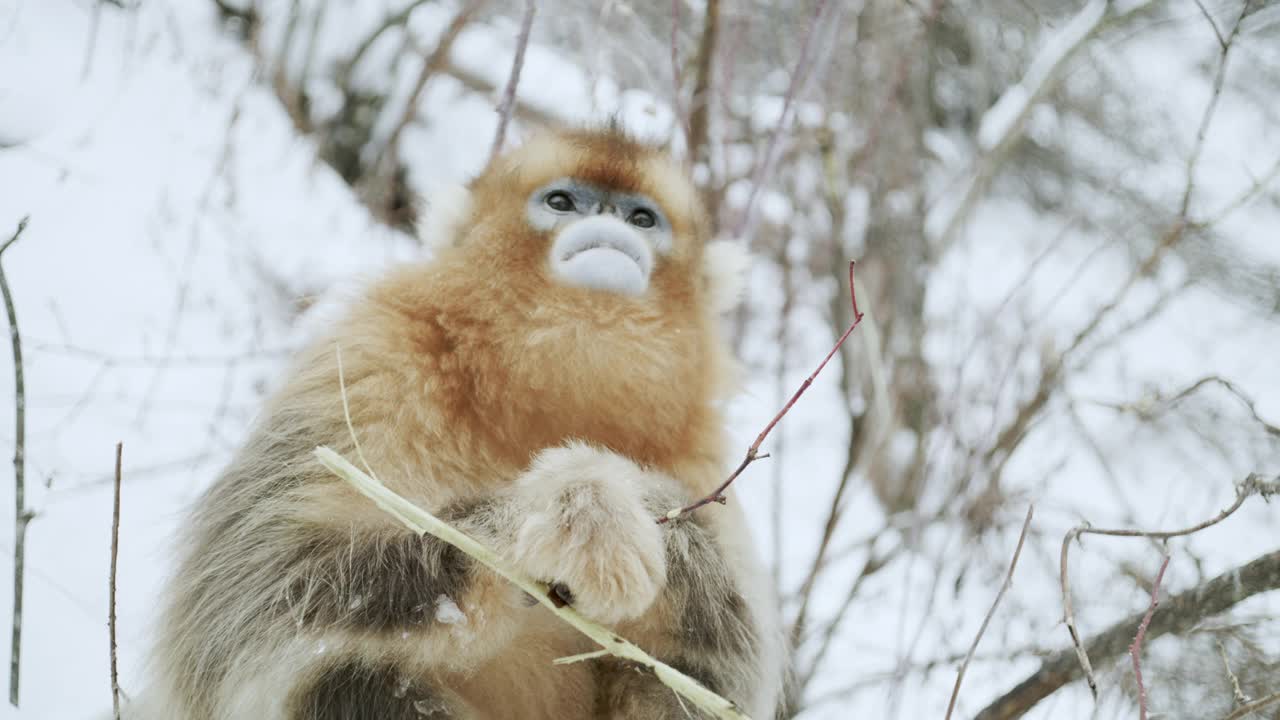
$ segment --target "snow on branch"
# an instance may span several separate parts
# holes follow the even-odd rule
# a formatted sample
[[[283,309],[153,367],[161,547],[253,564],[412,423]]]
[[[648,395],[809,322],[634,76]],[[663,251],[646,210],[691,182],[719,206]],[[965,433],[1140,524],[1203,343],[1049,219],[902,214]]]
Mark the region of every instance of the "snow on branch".
[[[926,219],[926,231],[929,236],[945,245],[953,238],[1007,157],[1010,150],[1023,135],[1032,110],[1056,84],[1068,62],[1096,33],[1110,22],[1124,18],[1146,7],[1152,0],[1140,0],[1119,4],[1109,0],[1091,0],[1077,15],[1047,41],[1034,59],[1021,80],[1008,87],[982,117],[977,135],[977,141],[980,154],[974,171],[958,202],[940,202]]]
[[[1108,0],[1092,0],[1079,14],[1046,43],[1029,67],[1021,80],[1007,88],[981,119],[977,135],[978,145],[982,151],[987,152],[1021,134],[1034,102],[1044,95],[1051,86],[1056,73],[1071,56],[1100,26],[1107,13]]]

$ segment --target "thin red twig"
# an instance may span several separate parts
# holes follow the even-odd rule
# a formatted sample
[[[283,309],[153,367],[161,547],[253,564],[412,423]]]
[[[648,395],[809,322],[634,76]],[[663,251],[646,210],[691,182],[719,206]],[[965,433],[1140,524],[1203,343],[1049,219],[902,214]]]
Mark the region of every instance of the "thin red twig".
[[[849,267],[850,294],[854,318],[850,325],[812,374],[808,376],[783,407],[760,433],[748,449],[743,459],[733,472],[713,491],[703,498],[684,507],[674,510],[656,520],[660,525],[711,503],[725,504],[726,500],[724,492],[751,463],[769,456],[760,453],[759,448],[766,438],[806,391],[859,324],[863,318],[862,312],[858,309],[854,279],[855,261],[851,261]]]
[[[1159,603],[1159,592],[1164,574],[1170,561],[1171,556],[1167,552],[1154,580],[1151,595],[1151,603],[1139,626],[1134,639],[1128,650],[1132,660],[1138,692],[1140,720],[1147,720],[1148,715],[1147,704],[1147,692],[1142,678],[1140,658],[1142,647],[1146,632]]]

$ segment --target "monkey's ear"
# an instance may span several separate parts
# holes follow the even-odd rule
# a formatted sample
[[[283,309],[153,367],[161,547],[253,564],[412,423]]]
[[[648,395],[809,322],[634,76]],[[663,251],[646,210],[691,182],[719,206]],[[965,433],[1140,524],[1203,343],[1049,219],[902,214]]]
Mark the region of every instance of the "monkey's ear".
[[[427,198],[427,208],[422,220],[418,226],[418,238],[430,248],[438,250],[457,245],[460,241],[462,233],[472,211],[471,192],[463,185],[446,185],[439,188]]]
[[[708,243],[704,248],[703,261],[703,277],[707,286],[709,302],[716,313],[724,313],[733,309],[740,303],[746,287],[747,275],[751,261],[750,254],[740,241],[719,240]]]

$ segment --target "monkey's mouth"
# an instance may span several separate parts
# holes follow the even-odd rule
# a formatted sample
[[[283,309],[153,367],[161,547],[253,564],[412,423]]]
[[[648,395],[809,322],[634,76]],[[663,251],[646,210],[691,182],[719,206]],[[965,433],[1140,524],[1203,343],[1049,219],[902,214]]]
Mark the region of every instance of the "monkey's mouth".
[[[553,244],[550,258],[553,274],[561,281],[570,285],[634,296],[642,294],[647,290],[654,260],[653,251],[641,236],[620,221],[610,218],[593,218],[578,222],[561,233]]]
[[[645,264],[645,260],[636,248],[624,243],[611,243],[601,240],[596,240],[587,243],[583,247],[571,250],[569,254],[562,258],[561,262],[567,262],[584,255],[588,257],[604,258],[609,256],[599,253],[615,253],[620,254],[631,260],[636,266],[641,267]]]

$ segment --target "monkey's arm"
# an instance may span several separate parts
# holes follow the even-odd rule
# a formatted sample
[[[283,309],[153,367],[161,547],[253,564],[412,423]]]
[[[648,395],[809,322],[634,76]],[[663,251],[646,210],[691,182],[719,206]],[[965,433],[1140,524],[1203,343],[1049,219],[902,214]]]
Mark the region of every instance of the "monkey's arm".
[[[611,452],[576,443],[543,451],[516,487],[537,490],[537,496],[523,504],[533,510],[522,523],[514,547],[515,559],[535,576],[568,586],[574,606],[586,615],[617,626],[620,633],[729,699],[746,706],[760,680],[760,629],[740,573],[714,527],[690,516],[659,526],[654,518],[691,500],[680,483]],[[676,696],[652,677],[639,674],[620,661],[601,660],[597,700],[599,715],[615,718],[685,717]]]
[[[440,667],[465,671],[508,645],[519,629],[521,596],[506,583],[442,542],[413,535],[310,459],[317,437],[332,441],[316,418],[287,415],[266,421],[235,462],[201,502],[161,629],[159,666],[175,718],[244,717],[297,720],[364,717],[417,718],[414,703],[457,703],[447,691],[421,684]],[[432,508],[458,527],[500,548],[512,522],[509,503],[487,498]]]

